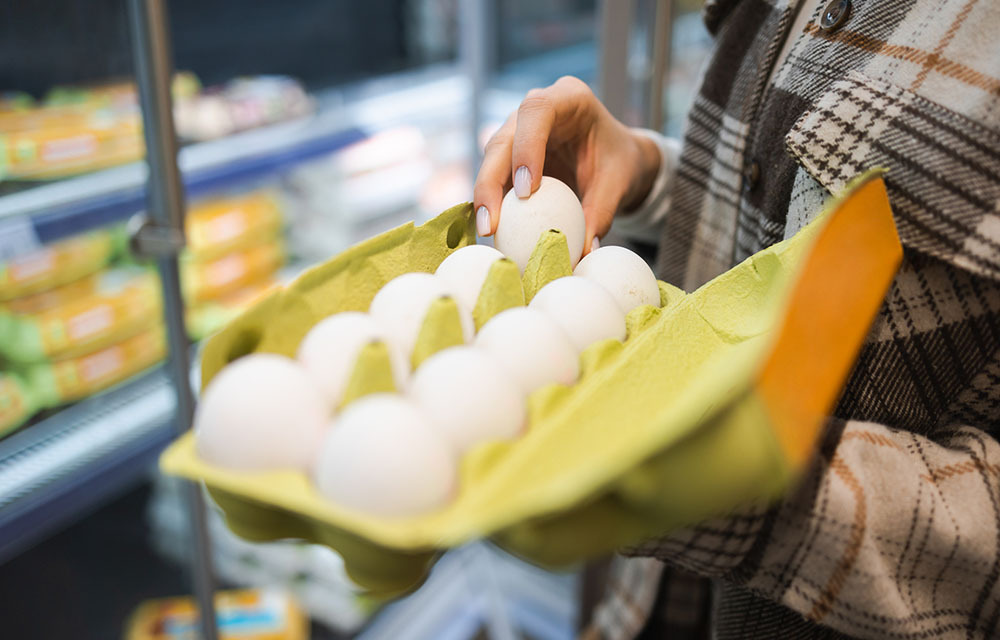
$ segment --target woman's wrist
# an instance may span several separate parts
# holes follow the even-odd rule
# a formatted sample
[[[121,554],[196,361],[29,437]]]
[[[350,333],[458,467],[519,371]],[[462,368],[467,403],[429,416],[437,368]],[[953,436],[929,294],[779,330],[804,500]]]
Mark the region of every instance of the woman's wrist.
[[[647,198],[653,186],[659,171],[662,160],[660,150],[656,143],[647,136],[628,130],[628,134],[632,139],[637,151],[636,156],[636,165],[633,175],[632,183],[622,203],[621,211],[625,213],[635,211]]]

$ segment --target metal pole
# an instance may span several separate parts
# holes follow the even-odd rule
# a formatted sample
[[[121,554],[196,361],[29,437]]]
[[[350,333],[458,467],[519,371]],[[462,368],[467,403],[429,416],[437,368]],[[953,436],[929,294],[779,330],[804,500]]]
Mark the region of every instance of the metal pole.
[[[600,26],[599,94],[602,101],[613,116],[627,123],[628,97],[628,75],[627,71],[629,42],[634,6],[634,0],[601,0],[599,7]]]
[[[148,222],[138,233],[136,240],[140,249],[156,255],[163,293],[165,321],[170,350],[169,366],[177,396],[176,426],[178,433],[185,433],[192,424],[194,402],[189,376],[191,368],[177,256],[183,245],[184,195],[177,159],[178,150],[173,124],[171,102],[172,56],[164,0],[129,0],[129,7],[135,70],[143,116],[146,159],[149,169],[148,184]],[[214,586],[203,496],[197,484],[186,483],[193,533],[192,571],[195,595],[201,615],[199,623],[203,640],[217,640],[218,636],[213,598]]]
[[[673,5],[672,0],[656,0],[654,7],[654,25],[652,36],[651,59],[652,71],[650,81],[650,88],[648,110],[645,126],[654,130],[661,131],[666,119],[664,111],[664,88],[669,67]]]
[[[489,28],[491,22],[488,17],[495,9],[493,3],[487,0],[461,0],[459,6],[460,58],[470,83],[469,111],[470,127],[470,164],[473,177],[477,174],[482,157],[482,151],[479,144],[479,133],[483,123],[483,97],[487,89],[489,68],[493,57],[493,34]]]

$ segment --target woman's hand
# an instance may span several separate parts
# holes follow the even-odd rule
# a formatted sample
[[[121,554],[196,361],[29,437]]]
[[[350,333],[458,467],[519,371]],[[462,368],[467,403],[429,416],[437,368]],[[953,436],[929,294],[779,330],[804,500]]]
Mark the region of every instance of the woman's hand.
[[[504,193],[512,187],[519,198],[527,197],[538,188],[543,172],[568,184],[581,199],[586,220],[585,254],[600,244],[597,239],[609,230],[616,212],[637,206],[649,192],[660,163],[660,151],[651,140],[636,134],[612,116],[581,79],[565,76],[547,88],[531,90],[519,107],[486,145],[484,158],[474,188],[474,203],[477,213],[477,230],[482,237],[495,233],[501,214],[500,208]]]

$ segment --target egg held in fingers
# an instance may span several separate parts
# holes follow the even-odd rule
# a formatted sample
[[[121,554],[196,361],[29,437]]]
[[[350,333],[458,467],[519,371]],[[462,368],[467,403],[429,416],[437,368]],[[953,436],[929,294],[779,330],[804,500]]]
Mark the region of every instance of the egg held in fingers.
[[[508,192],[501,203],[500,218],[494,238],[496,248],[517,264],[523,273],[541,235],[548,230],[557,230],[563,233],[566,239],[572,269],[578,262],[583,252],[586,229],[586,224],[582,206],[576,195],[565,183],[548,176],[543,176],[539,188],[527,198],[518,198],[513,190]]]

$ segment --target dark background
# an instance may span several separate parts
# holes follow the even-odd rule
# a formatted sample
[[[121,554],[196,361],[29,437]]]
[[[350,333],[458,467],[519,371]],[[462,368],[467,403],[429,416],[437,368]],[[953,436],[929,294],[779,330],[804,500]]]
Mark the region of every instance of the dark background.
[[[418,62],[407,54],[405,26],[405,0],[295,0],[284,2],[273,0],[169,0],[169,9],[176,69],[194,71],[206,86],[242,75],[278,73],[299,77],[310,88],[328,86],[414,66]],[[0,3],[0,91],[20,90],[39,97],[53,86],[131,76],[132,64],[125,0],[11,0]]]

